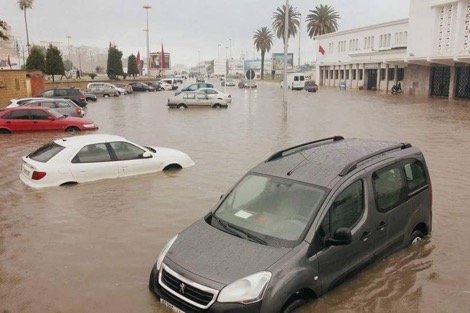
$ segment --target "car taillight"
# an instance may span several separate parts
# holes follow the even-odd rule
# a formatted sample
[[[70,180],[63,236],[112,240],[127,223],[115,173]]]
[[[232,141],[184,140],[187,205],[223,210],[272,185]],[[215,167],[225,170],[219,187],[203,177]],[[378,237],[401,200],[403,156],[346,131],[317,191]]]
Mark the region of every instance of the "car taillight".
[[[82,111],[81,110],[80,108],[76,108],[76,113],[80,115]]]
[[[32,180],[39,180],[45,177],[46,176],[46,172],[34,171],[32,175]]]
[[[229,93],[228,98],[231,98],[231,95]]]
[[[79,99],[82,100],[86,100],[86,98],[84,96],[80,96]]]

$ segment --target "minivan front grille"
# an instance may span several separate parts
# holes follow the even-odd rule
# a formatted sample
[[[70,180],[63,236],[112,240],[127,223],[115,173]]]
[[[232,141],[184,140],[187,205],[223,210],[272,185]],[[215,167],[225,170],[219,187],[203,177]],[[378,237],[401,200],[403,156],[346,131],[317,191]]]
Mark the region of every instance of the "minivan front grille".
[[[206,309],[215,302],[218,291],[195,283],[181,276],[164,265],[161,270],[159,280],[160,284],[173,295],[194,306],[202,309]]]

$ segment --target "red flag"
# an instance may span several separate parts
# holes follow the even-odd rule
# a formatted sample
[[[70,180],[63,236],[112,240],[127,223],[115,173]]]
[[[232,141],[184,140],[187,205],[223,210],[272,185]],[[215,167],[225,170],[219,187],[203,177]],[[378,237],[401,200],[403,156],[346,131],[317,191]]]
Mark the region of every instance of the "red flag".
[[[9,66],[11,70],[12,66],[11,68],[10,54],[8,54],[8,55],[7,63]]]
[[[160,68],[163,69],[164,67],[164,53],[163,42],[162,44],[161,52],[160,61]]]
[[[320,44],[318,52],[319,51],[323,56],[325,53],[325,51],[321,45]]]

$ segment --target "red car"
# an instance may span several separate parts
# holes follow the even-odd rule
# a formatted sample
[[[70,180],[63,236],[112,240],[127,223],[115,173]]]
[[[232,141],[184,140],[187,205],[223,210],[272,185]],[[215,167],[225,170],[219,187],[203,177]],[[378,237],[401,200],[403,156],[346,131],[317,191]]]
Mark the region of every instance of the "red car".
[[[11,109],[0,110],[0,133],[11,133],[25,131],[46,131],[59,130],[73,132],[77,131],[92,130],[98,129],[98,126],[91,121],[83,118],[67,117],[51,109],[43,107],[16,107]]]

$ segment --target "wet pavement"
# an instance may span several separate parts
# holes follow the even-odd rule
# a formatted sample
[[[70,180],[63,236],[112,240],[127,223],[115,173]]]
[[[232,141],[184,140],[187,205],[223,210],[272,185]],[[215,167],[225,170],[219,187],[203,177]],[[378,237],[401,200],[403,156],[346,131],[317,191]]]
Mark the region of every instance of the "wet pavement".
[[[33,190],[22,184],[18,178],[22,156],[52,139],[65,136],[61,133],[23,134],[0,137],[0,312],[168,312],[147,289],[148,276],[161,248],[175,234],[208,212],[222,194],[249,169],[277,150],[314,139],[336,135],[406,141],[422,148],[429,166],[433,185],[433,236],[420,245],[399,252],[370,266],[354,277],[306,307],[299,312],[470,312],[470,165],[470,102],[465,102],[383,95],[361,91],[340,92],[334,89],[321,89],[319,93],[289,92],[288,117],[284,120],[281,109],[282,91],[277,84],[260,84],[258,90],[252,92],[251,103],[248,91],[232,87],[226,89],[232,94],[233,102],[228,109],[210,109],[168,110],[165,103],[171,92],[134,94],[90,103],[86,116],[100,125],[99,133],[117,134],[143,144],[172,147],[188,153],[196,163],[194,167],[177,172],[103,181],[68,187]]]

